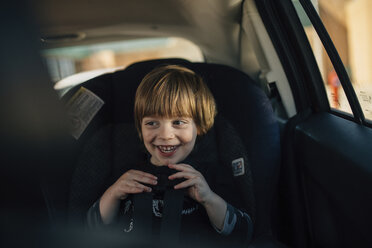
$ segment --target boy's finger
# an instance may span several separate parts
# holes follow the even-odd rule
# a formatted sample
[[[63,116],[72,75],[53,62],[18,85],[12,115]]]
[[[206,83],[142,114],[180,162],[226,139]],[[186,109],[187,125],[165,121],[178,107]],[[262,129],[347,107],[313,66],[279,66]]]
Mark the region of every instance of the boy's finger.
[[[198,176],[196,173],[181,171],[169,176],[168,179],[172,180],[178,178],[184,178],[189,179],[194,178]]]
[[[194,178],[190,179],[189,179],[174,186],[174,189],[178,189],[187,188],[192,186],[196,184],[196,179]]]
[[[152,174],[137,170],[131,170],[135,173],[134,174],[145,177],[148,177],[156,180],[157,178],[156,176],[152,175]]]
[[[135,187],[130,187],[132,188],[128,188],[126,191],[127,194],[132,194],[141,193],[145,190],[144,189]]]
[[[141,192],[150,192],[153,190],[149,187],[143,186],[145,187],[137,187],[137,189],[141,189]]]
[[[133,178],[132,179],[138,182],[154,185],[158,184],[157,183],[157,180],[152,178],[147,177],[142,175],[133,175]]]
[[[196,171],[193,167],[187,164],[169,164],[168,167],[174,169],[184,171]]]
[[[127,184],[126,188],[130,190],[134,190],[139,189],[143,191],[150,192],[153,190],[151,188],[134,181],[130,181],[132,182],[127,182]]]
[[[142,189],[147,192],[151,192],[153,190],[151,188],[141,184],[137,182],[135,182],[135,187],[138,188]]]
[[[149,187],[143,186],[145,187],[137,187],[135,188],[141,191],[139,192],[150,192],[153,190]]]
[[[133,194],[145,192],[151,192],[152,190],[152,189],[147,187],[145,188],[139,188],[135,187],[131,188],[130,190],[127,191],[131,191],[127,193]]]

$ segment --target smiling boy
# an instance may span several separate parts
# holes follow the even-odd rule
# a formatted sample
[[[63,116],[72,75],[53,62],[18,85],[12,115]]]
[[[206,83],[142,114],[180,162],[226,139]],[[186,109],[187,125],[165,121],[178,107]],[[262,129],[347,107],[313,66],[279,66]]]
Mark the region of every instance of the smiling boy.
[[[211,224],[209,228],[215,229],[215,232],[224,235],[229,235],[234,231],[250,237],[252,233],[252,223],[250,217],[244,212],[233,207],[211,189],[205,177],[209,177],[206,169],[203,174],[186,161],[195,148],[197,137],[205,135],[212,128],[217,111],[213,96],[201,77],[188,68],[174,65],[169,65],[155,69],[145,76],[138,88],[136,93],[134,110],[136,127],[139,135],[149,155],[148,167],[169,168],[172,172],[168,177],[169,181],[184,180],[174,185],[174,190],[186,189],[187,196],[191,198],[195,206],[184,212],[190,214],[198,209],[198,205],[202,206],[206,213]],[[131,195],[140,194],[146,192],[152,192],[152,187],[158,184],[158,176],[143,170],[139,169],[131,169],[126,172],[112,185],[107,189],[98,202],[88,211],[88,216],[98,216],[104,224],[111,224],[117,217],[121,202],[128,199]]]
[[[153,116],[155,117],[144,117],[141,126],[143,142],[147,150],[151,155],[151,163],[157,166],[175,164],[185,159],[190,153],[194,147],[197,135],[197,128],[192,118],[188,117],[165,118]]]

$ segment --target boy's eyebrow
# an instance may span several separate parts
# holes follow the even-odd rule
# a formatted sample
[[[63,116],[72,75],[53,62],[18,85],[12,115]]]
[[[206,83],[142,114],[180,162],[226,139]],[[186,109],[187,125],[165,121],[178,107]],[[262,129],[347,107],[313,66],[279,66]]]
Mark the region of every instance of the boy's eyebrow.
[[[174,119],[192,119],[192,117],[184,116],[177,116],[173,117],[170,118]]]
[[[160,117],[156,116],[146,116],[141,119],[157,119]]]

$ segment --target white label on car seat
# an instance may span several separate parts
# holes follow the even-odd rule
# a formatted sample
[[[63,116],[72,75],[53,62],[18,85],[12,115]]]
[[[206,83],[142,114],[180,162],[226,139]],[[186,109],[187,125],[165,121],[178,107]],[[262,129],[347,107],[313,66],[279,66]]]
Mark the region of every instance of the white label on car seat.
[[[88,89],[81,87],[70,99],[67,104],[67,113],[68,113],[71,125],[71,131],[72,135],[75,139],[79,139],[79,138],[94,117],[103,105],[104,101]]]
[[[245,173],[244,164],[244,160],[243,158],[239,158],[232,161],[232,167],[233,175],[235,176],[239,176],[244,174]]]

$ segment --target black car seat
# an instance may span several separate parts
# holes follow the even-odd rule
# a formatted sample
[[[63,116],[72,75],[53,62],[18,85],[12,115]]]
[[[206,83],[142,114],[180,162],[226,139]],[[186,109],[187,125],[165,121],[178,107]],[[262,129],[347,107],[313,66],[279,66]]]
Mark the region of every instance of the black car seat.
[[[109,124],[134,123],[133,112],[135,91],[144,76],[154,68],[163,64],[176,64],[185,66],[193,70],[202,76],[215,97],[219,114],[223,115],[234,127],[246,148],[250,163],[254,187],[255,213],[254,239],[260,238],[271,235],[271,216],[274,195],[280,163],[280,139],[279,128],[272,110],[270,101],[264,93],[247,74],[226,65],[203,63],[194,63],[181,59],[161,59],[141,62],[133,64],[126,69],[94,78],[71,90],[63,97],[67,101],[78,91],[81,86],[91,91],[103,100],[104,104],[91,121],[80,137],[73,144],[77,157],[90,138],[101,128]]]

